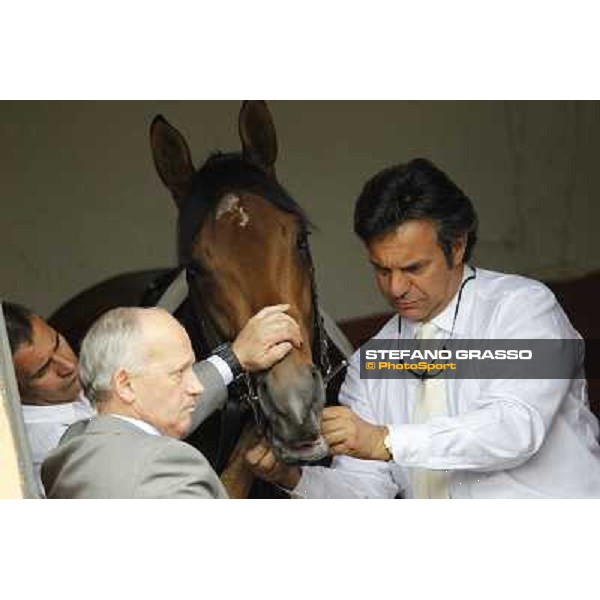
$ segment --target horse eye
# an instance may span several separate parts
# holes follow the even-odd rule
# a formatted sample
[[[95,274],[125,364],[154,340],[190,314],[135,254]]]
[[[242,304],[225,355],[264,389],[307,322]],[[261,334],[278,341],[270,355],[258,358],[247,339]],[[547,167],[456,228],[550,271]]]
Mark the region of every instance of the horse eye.
[[[307,254],[309,249],[308,240],[308,233],[304,232],[298,235],[297,242],[296,242],[298,250],[303,254]]]

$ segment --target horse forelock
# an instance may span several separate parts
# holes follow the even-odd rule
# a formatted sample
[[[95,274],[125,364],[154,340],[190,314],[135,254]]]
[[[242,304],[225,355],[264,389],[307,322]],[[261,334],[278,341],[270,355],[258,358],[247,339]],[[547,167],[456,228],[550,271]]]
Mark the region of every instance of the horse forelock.
[[[206,218],[215,215],[221,198],[228,193],[250,192],[263,198],[276,207],[297,217],[303,232],[309,232],[313,227],[305,212],[276,179],[269,176],[263,170],[244,159],[241,153],[223,153],[217,152],[212,154],[195,174],[193,182],[193,192],[181,205],[178,218],[178,246],[180,263],[189,263],[193,238]]]
[[[309,224],[308,218],[303,210],[277,180],[266,174],[263,170],[244,159],[240,153],[213,153],[196,173],[194,181],[194,195],[207,205],[210,211],[214,212],[220,198],[224,192],[235,190],[252,192],[263,197],[275,206],[300,218],[303,223]]]

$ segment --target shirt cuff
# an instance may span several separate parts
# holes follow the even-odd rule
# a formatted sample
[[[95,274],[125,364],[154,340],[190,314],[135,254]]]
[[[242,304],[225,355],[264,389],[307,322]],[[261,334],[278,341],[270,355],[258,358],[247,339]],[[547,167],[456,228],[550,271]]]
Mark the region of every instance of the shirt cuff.
[[[430,443],[431,431],[429,426],[425,424],[410,424],[408,425],[388,425],[392,450],[392,455],[393,461],[403,466],[416,467],[426,467],[430,454]]]
[[[292,499],[302,499],[310,497],[306,487],[310,488],[310,470],[312,469],[301,468],[301,476],[295,488],[291,490],[286,490]]]
[[[233,374],[228,364],[220,356],[212,355],[206,359],[208,362],[212,363],[217,370],[221,376],[226,386],[230,384],[233,380]]]

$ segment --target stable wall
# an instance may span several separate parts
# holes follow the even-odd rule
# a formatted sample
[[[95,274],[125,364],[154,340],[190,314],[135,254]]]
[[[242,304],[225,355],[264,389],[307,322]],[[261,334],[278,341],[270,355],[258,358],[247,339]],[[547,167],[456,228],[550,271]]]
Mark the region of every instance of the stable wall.
[[[311,239],[320,293],[324,306],[338,320],[385,310],[361,245],[352,232],[352,207],[364,181],[380,168],[418,156],[431,158],[473,199],[480,218],[480,241],[474,258],[479,266],[550,279],[575,277],[600,268],[600,249],[595,228],[600,216],[594,175],[600,151],[600,102],[334,102],[278,101],[269,103],[278,132],[280,153],[277,168],[281,182],[307,211],[318,229]],[[238,102],[121,101],[117,102],[0,102],[0,296],[26,303],[45,316],[76,293],[98,281],[124,271],[175,265],[175,207],[153,168],[147,131],[154,114],[161,113],[185,134],[198,164],[213,150],[238,150],[237,126]]]

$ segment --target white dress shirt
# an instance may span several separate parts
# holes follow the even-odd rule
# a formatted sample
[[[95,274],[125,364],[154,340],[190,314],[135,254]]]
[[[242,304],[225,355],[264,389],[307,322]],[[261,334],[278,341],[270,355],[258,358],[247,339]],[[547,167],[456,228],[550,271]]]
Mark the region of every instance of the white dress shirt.
[[[77,421],[95,416],[96,412],[86,397],[81,392],[74,402],[44,406],[38,405],[22,405],[24,422],[29,442],[34,469],[40,490],[43,491],[40,474],[42,464],[48,453],[58,445],[60,439],[70,425]]]
[[[352,358],[339,400],[370,423],[390,425],[393,461],[388,462],[360,460],[345,456],[334,457],[331,468],[305,467],[293,496],[321,498],[413,496],[409,468],[445,469],[450,473],[450,498],[600,498],[600,448],[598,444],[598,422],[588,408],[587,388],[582,365],[577,379],[532,380],[452,379],[447,380],[447,416],[440,416],[422,424],[411,423],[419,383],[419,379],[360,379],[358,351]],[[478,269],[476,277],[465,285],[453,333],[454,339],[580,339],[550,290],[541,283],[522,277]],[[398,316],[394,316],[375,337],[386,339],[414,339],[416,324],[404,318],[400,335]],[[457,294],[447,307],[432,321],[450,337],[457,303]],[[464,278],[470,273],[466,267]]]
[[[161,432],[149,423],[132,417],[111,413],[107,413],[113,417],[118,418],[131,424],[135,426],[145,432],[151,435],[160,436],[162,435]]]

